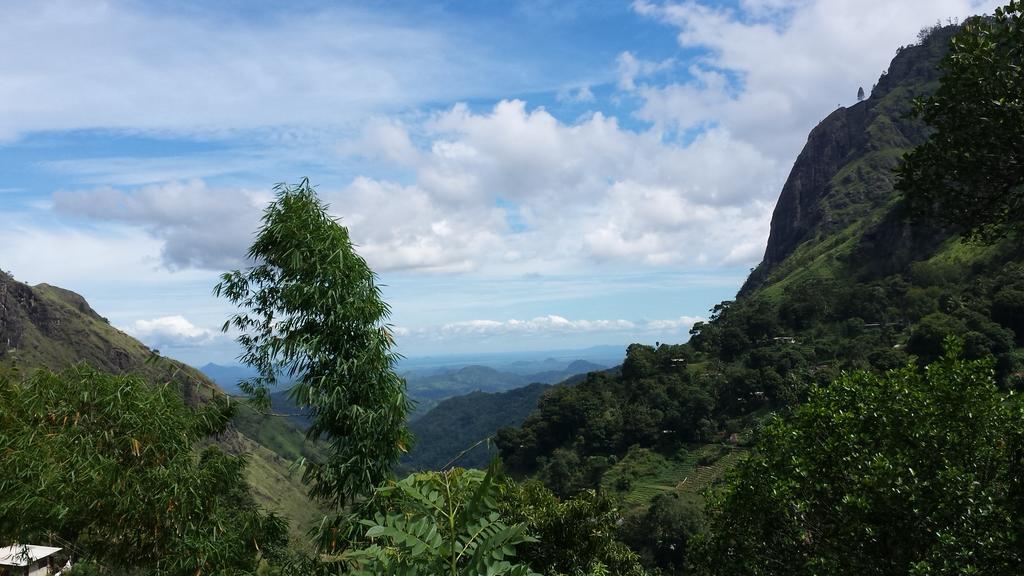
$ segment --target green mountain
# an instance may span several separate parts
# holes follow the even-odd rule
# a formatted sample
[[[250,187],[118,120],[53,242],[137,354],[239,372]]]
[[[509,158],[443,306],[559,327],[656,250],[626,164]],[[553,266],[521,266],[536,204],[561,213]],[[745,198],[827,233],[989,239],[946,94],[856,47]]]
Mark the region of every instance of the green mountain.
[[[963,243],[955,231],[929,222],[908,220],[894,187],[894,170],[903,155],[925,140],[929,129],[910,115],[913,100],[937,88],[938,65],[956,28],[936,29],[918,45],[901,48],[866,100],[834,112],[813,129],[785,184],[774,212],[765,256],[734,299],[714,306],[709,322],[696,324],[686,345],[630,346],[620,376],[593,373],[578,385],[550,390],[520,427],[500,430],[496,441],[507,468],[517,475],[534,475],[563,496],[599,485],[641,508],[659,493],[671,492],[696,498],[743,455],[750,433],[764,416],[799,403],[811,385],[827,385],[844,369],[886,370],[913,360],[926,363],[940,354],[943,337],[953,332],[964,338],[968,357],[996,356],[999,380],[1005,387],[1018,387],[1024,358],[1018,348],[1024,339],[1024,244],[1014,237],[990,247]]]
[[[417,404],[417,411],[410,420],[410,428],[416,440],[411,450],[402,459],[397,470],[399,477],[409,471],[438,470],[466,449],[492,436],[502,427],[519,425],[536,406],[539,396],[554,383],[573,383],[585,373],[605,369],[602,365],[585,360],[563,361],[549,359],[542,362],[532,362],[513,367],[526,369],[541,366],[549,370],[523,375],[478,365],[406,374],[409,395]],[[296,434],[282,434],[282,426],[265,425],[271,418],[244,409],[236,419],[235,425],[247,435],[285,458],[317,458],[317,447]],[[250,367],[207,364],[199,369],[222,388],[236,395],[240,394],[237,383],[256,374]],[[302,431],[310,426],[309,416],[293,403],[285,387],[270,393],[271,412],[279,417],[286,417]],[[497,453],[492,443],[484,442],[458,459],[458,466],[484,468]]]
[[[492,393],[477,391],[443,400],[423,416],[409,424],[416,441],[412,449],[399,463],[403,471],[438,470],[459,457],[456,465],[469,468],[486,468],[489,462],[497,453],[491,442],[476,446],[476,443],[489,437],[502,427],[519,425],[536,406],[540,395],[552,385],[539,382],[503,392]],[[462,456],[457,457],[465,450],[470,450]]]
[[[770,235],[763,261],[752,273],[740,292],[742,296],[762,287],[778,291],[808,278],[836,276],[842,278],[890,275],[906,271],[912,261],[926,258],[949,236],[948,232],[920,222],[912,224],[901,217],[898,199],[893,190],[894,171],[903,156],[927,138],[927,126],[910,116],[913,100],[931,93],[938,86],[938,65],[956,28],[939,29],[920,45],[901,48],[887,70],[873,88],[869,99],[848,108],[839,108],[813,129],[786,182],[772,217]]]
[[[420,413],[424,415],[411,418],[409,426],[416,440],[412,450],[401,459],[398,466],[399,476],[410,470],[437,470],[456,459],[459,466],[482,468],[498,454],[493,442],[487,442],[504,426],[517,426],[536,407],[542,393],[553,385],[572,385],[582,380],[587,373],[605,369],[601,365],[585,360],[576,360],[567,364],[552,360],[544,362],[550,370],[521,376],[480,366],[471,366],[431,377],[428,381],[441,382],[446,386],[472,387],[473,392],[443,399],[423,414],[423,399],[418,397],[417,379],[409,377],[410,396],[421,404]],[[505,390],[505,384],[525,380],[532,383]],[[488,385],[505,392],[487,392]],[[543,363],[527,363],[531,368]]]
[[[408,395],[418,404],[413,419],[424,413],[445,398],[469,393],[476,390],[491,392],[503,391],[527,384],[528,380],[521,375],[500,371],[483,365],[471,365],[449,370],[427,375],[406,375]]]
[[[58,370],[72,363],[85,362],[112,373],[136,372],[153,380],[172,380],[180,383],[185,398],[194,403],[214,392],[216,388],[204,376],[188,366],[169,359],[153,362],[160,356],[141,343],[111,326],[107,320],[94,311],[79,294],[44,283],[32,287],[14,280],[11,276],[0,273],[0,360],[11,370],[43,367]]]
[[[136,373],[153,382],[173,382],[177,384],[187,402],[194,405],[224,392],[199,371],[175,360],[163,357],[130,336],[113,327],[89,305],[83,297],[71,291],[45,284],[29,286],[0,271],[0,375],[19,378],[38,368],[60,370],[73,363],[85,362],[99,369],[116,374]],[[315,505],[309,501],[298,475],[289,471],[292,463],[297,457],[315,455],[315,448],[308,445],[301,430],[287,419],[261,416],[243,406],[230,427],[216,442],[229,453],[249,455],[248,475],[254,495],[263,506],[280,514],[291,522],[293,534],[300,535],[318,518]]]

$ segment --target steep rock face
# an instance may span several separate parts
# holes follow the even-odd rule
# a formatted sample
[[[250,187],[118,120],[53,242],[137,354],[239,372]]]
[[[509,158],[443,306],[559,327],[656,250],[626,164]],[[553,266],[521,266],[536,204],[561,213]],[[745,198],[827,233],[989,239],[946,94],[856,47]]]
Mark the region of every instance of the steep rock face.
[[[863,133],[864,111],[867,104],[863,102],[852,108],[839,108],[812,130],[807,143],[798,157],[784,186],[771,220],[771,231],[763,263],[769,267],[782,261],[817,228],[823,218],[821,199],[828,194],[832,178],[845,163],[855,146],[855,138]]]
[[[937,65],[946,51],[950,37],[956,32],[957,27],[948,27],[935,32],[919,45],[901,48],[866,100],[850,107],[837,109],[812,130],[785,183],[771,220],[770,234],[763,261],[748,279],[741,293],[755,289],[767,280],[772,271],[800,246],[821,236],[832,234],[864,218],[894,201],[893,172],[903,154],[924,141],[928,132],[923,123],[909,116],[912,100],[934,91],[939,75]],[[894,231],[880,231],[875,237],[898,238]]]
[[[29,287],[13,281],[10,277],[0,272],[0,357],[20,347],[22,342],[23,326],[23,315],[18,313],[19,309],[26,308],[31,309],[32,294]]]

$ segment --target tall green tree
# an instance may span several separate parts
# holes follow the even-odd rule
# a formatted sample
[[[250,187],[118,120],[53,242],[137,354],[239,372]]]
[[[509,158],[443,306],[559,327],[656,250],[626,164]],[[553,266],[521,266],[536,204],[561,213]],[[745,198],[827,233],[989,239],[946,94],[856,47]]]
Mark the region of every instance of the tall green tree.
[[[924,370],[911,366],[882,375],[859,371],[811,392],[808,401],[787,418],[778,417],[766,426],[754,455],[741,465],[726,490],[712,502],[708,534],[688,557],[697,564],[698,574],[783,576],[792,575],[999,575],[1023,573],[1024,561],[1024,409],[1016,396],[1005,396],[996,388],[992,361],[963,361],[959,345],[950,339],[945,356]]]
[[[656,566],[667,574],[678,574],[684,572],[687,561],[687,555],[693,538],[702,530],[703,514],[701,504],[694,499],[685,498],[676,493],[661,493],[653,498],[648,509],[643,514],[637,513],[625,518],[622,529],[623,537],[632,548],[638,551],[648,565]]]
[[[1024,100],[1024,3],[1014,0],[990,17],[974,17],[965,22],[961,31],[952,38],[948,55],[941,61],[942,81],[934,95],[916,103],[916,113],[935,129],[928,140],[905,158],[899,170],[897,188],[902,191],[911,213],[937,218],[963,230],[967,236],[987,241],[998,239],[1024,220]]]
[[[244,477],[245,457],[228,456],[213,446],[199,452],[197,442],[223,429],[230,413],[216,404],[195,411],[184,405],[179,390],[168,385],[151,386],[138,377],[110,375],[78,365],[58,374],[42,369],[23,382],[0,380],[0,541],[39,544],[51,542],[98,566],[101,572],[122,574],[134,570],[166,574],[246,573],[257,568],[260,555],[282,550],[287,540],[286,524],[261,512],[252,499]]]
[[[238,340],[244,351],[241,360],[259,370],[260,376],[245,385],[247,391],[263,398],[282,373],[295,382],[290,395],[299,406],[308,407],[312,423],[307,433],[310,438],[327,440],[327,457],[321,462],[308,462],[303,475],[312,495],[340,510],[359,497],[370,495],[375,487],[391,477],[391,470],[410,441],[405,424],[410,405],[405,393],[405,382],[395,373],[394,339],[386,322],[391,311],[382,298],[375,274],[356,252],[345,227],[331,217],[306,178],[298,186],[277,185],[275,200],[266,208],[260,228],[248,254],[253,266],[224,274],[215,291],[243,309],[224,324],[225,331],[233,327],[240,333]]]

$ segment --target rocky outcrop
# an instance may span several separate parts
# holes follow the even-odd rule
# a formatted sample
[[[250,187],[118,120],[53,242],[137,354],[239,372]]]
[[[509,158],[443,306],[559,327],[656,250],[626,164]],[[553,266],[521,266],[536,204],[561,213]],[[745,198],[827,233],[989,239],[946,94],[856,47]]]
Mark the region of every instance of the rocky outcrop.
[[[93,310],[84,297],[74,292],[55,286],[43,283],[36,286],[36,290],[43,290],[47,292],[57,299],[83,314],[90,316],[95,319],[100,320],[105,322],[106,320]]]
[[[772,216],[769,240],[762,264],[770,267],[782,261],[800,244],[809,238],[816,230],[822,221],[824,213],[821,201],[829,192],[832,179],[843,165],[847,163],[859,140],[863,140],[864,122],[866,103],[862,102],[853,109],[839,108],[813,129],[804,148],[799,155],[783,189]]]
[[[23,324],[23,315],[18,312],[23,308],[32,308],[32,296],[30,287],[16,282],[9,276],[0,272],[0,359],[9,351],[19,348],[22,344]]]
[[[935,31],[919,45],[901,48],[866,100],[850,107],[837,109],[812,130],[785,183],[772,216],[769,238],[763,260],[748,279],[740,293],[748,292],[762,285],[775,267],[785,260],[802,244],[838,231],[859,220],[863,220],[870,212],[886,208],[894,198],[892,170],[897,163],[901,151],[907,151],[924,141],[928,134],[926,126],[910,116],[913,99],[929,93],[936,86],[939,75],[938,65],[956,28],[952,26]],[[850,173],[843,173],[845,169],[879,151],[888,154]],[[899,238],[898,231],[877,231],[876,238]],[[902,226],[896,218],[880,218],[895,226]],[[854,198],[841,197],[852,189],[858,190]],[[843,179],[838,187],[836,178],[841,175]]]

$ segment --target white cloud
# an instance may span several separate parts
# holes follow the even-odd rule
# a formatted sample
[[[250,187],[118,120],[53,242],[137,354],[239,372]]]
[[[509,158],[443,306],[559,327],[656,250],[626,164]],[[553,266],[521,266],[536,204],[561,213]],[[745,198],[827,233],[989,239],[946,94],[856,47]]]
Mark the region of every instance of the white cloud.
[[[402,166],[416,165],[420,158],[420,151],[413,145],[406,126],[397,120],[380,117],[366,122],[363,128],[361,136],[358,140],[343,142],[337,150],[343,155],[383,160]]]
[[[704,55],[693,62],[690,80],[663,85],[649,84],[638,86],[645,102],[638,116],[661,125],[686,128],[707,123],[727,128],[733,136],[788,166],[806,139],[807,132],[838,105],[852,103],[859,87],[869,88],[887,66],[898,46],[914,42],[918,30],[939,20],[989,11],[1003,2],[999,0],[918,0],[894,2],[890,0],[743,0],[737,8],[720,7],[704,1],[664,2],[634,1],[634,11],[676,27],[678,42],[682,48],[703,51]]]
[[[562,88],[556,95],[556,99],[563,102],[580,103],[590,103],[596,100],[595,96],[592,91],[591,86],[587,85],[583,85],[572,88]]]
[[[673,59],[667,59],[660,62],[649,61],[638,58],[630,51],[626,51],[619,54],[616,61],[618,70],[618,85],[620,89],[630,91],[636,89],[636,80],[650,76],[667,70],[673,67],[675,63]]]
[[[740,0],[740,4],[745,12],[756,18],[764,18],[777,16],[781,13],[787,13],[808,6],[816,0]]]
[[[130,192],[108,187],[82,191],[64,191],[53,194],[54,208],[60,214],[115,222],[141,227],[162,242],[161,258],[169,268],[198,268],[225,270],[242,265],[263,207],[269,199],[268,193],[241,189],[212,189],[200,180],[147,186]]]
[[[368,113],[500,90],[506,81],[487,65],[487,46],[469,46],[457,31],[401,24],[392,19],[351,8],[300,9],[288,5],[269,14],[243,15],[221,12],[212,4],[189,10],[170,11],[153,4],[95,0],[1,3],[0,16],[4,32],[0,37],[0,97],[6,110],[0,121],[0,137],[10,137],[30,131],[102,128],[220,134],[226,131],[272,126],[320,126],[345,124]]]
[[[335,212],[350,229],[358,250],[377,271],[416,270],[430,272],[461,272],[475,269],[491,256],[498,256],[503,247],[501,233],[505,226],[502,210],[491,206],[468,205],[463,209],[448,209],[419,186],[404,186],[391,182],[358,178],[343,190],[324,194]]]
[[[149,157],[113,156],[67,159],[47,161],[41,164],[47,169],[86,185],[121,186],[137,186],[178,181],[187,181],[241,173],[253,170],[269,173],[281,172],[285,170],[280,164],[281,149],[271,152],[219,154],[208,154],[200,156],[163,156]],[[293,151],[289,149],[288,154],[294,158]]]
[[[685,144],[665,142],[656,130],[637,132],[621,128],[616,120],[595,112],[572,123],[561,122],[542,108],[529,109],[524,101],[501,101],[489,111],[477,114],[461,104],[437,114],[413,128],[397,121],[372,120],[358,139],[341,146],[401,166],[411,174],[410,183],[361,176],[342,188],[319,190],[336,215],[351,229],[354,242],[373,267],[381,271],[463,272],[483,269],[493,272],[546,272],[583,267],[594,261],[653,266],[734,262],[736,245],[763,245],[769,207],[781,183],[777,164],[723,130],[712,130]],[[59,214],[138,225],[163,242],[162,259],[171,268],[197,267],[222,271],[240,265],[269,195],[245,189],[213,188],[197,180],[124,190],[108,188],[54,194],[54,204]],[[744,251],[752,263],[758,256]]]
[[[154,349],[206,346],[225,338],[221,333],[198,327],[181,315],[176,315],[156,318],[149,320],[137,320],[124,330]]]
[[[501,320],[479,319],[448,323],[438,326],[415,329],[404,328],[396,329],[396,334],[405,337],[412,337],[436,339],[454,339],[470,337],[516,336],[524,337],[535,336],[548,336],[593,333],[619,333],[631,335],[657,333],[685,333],[694,323],[703,320],[698,317],[682,316],[674,319],[660,320],[640,320],[634,321],[622,319],[569,319],[559,315],[550,314],[529,319],[513,319]]]
[[[642,107],[636,112],[636,116],[653,124],[659,129],[666,129],[683,131],[704,126],[718,124],[721,120],[721,108],[733,98],[728,78],[721,72],[705,69],[698,66],[690,66],[689,73],[691,80],[685,84],[673,83],[666,85],[645,85],[635,88],[643,101]]]
[[[646,325],[647,330],[652,331],[688,331],[695,323],[705,321],[703,317],[685,316],[681,316],[675,319],[650,321]]]
[[[370,159],[346,185],[319,189],[373,267],[381,271],[540,273],[584,270],[596,262],[624,267],[739,266],[756,264],[766,240],[771,209],[794,157],[812,127],[839,102],[852,100],[859,85],[871,85],[900,43],[912,42],[918,28],[942,16],[976,12],[980,7],[965,0],[896,3],[810,0],[744,0],[735,8],[717,8],[703,2],[634,3],[635,11],[676,29],[681,47],[701,53],[687,62],[685,80],[664,83],[665,73],[679,70],[674,60],[650,61],[628,51],[617,59],[620,87],[641,103],[635,114],[651,128],[627,129],[615,118],[597,111],[568,122],[520,100],[503,100],[483,112],[460,103],[425,117],[399,119],[378,115],[363,124],[361,133],[335,146],[347,158]],[[173,268],[194,267],[221,270],[238,265],[251,241],[266,192],[211,186],[197,178],[132,189],[100,189],[58,193],[53,200],[58,213],[141,227],[160,242],[163,262]],[[445,50],[442,41],[421,33],[399,47],[379,49],[400,60],[406,49]],[[312,31],[312,44],[340,58],[354,47],[323,35],[319,23]],[[292,56],[305,74],[318,70],[316,56],[270,55],[270,63]],[[98,23],[145,16],[115,10],[98,14]],[[563,97],[586,101],[592,96],[588,86],[576,85]],[[227,29],[228,44],[242,42],[239,30]],[[343,14],[326,13],[323,21],[339,24]],[[203,23],[173,22],[165,26],[199,26]],[[197,58],[190,47],[180,58]],[[284,81],[271,73],[271,87]],[[312,112],[328,114],[311,102]]]
[[[542,108],[528,109],[523,101],[502,101],[488,113],[476,114],[459,104],[426,124],[424,132],[430,142],[413,164],[416,184],[402,188],[377,180],[359,179],[349,191],[364,191],[334,205],[379,207],[372,220],[366,211],[349,220],[366,249],[401,256],[403,243],[399,230],[414,228],[417,217],[404,211],[419,213],[420,232],[404,240],[417,253],[437,248],[470,267],[530,261],[539,266],[609,260],[654,265],[723,262],[738,244],[763,245],[770,205],[781,183],[776,165],[751,146],[736,141],[725,131],[715,129],[683,146],[664,142],[656,131],[635,132],[621,128],[615,119],[596,113],[571,124],[561,123]],[[372,187],[376,197],[371,202],[365,195]],[[443,217],[444,236],[435,225]],[[753,262],[760,255],[745,254]],[[402,198],[401,205],[387,199]]]
[[[166,281],[168,273],[159,271],[160,261],[153,256],[159,253],[161,242],[136,229],[115,228],[102,233],[60,226],[45,226],[34,223],[24,214],[9,214],[0,219],[0,244],[3,248],[3,268],[12,270],[17,278],[30,282],[45,282],[74,288],[88,278],[102,278],[113,283],[121,283],[136,277],[142,272]]]
[[[439,332],[441,336],[484,334],[492,335],[497,334],[519,334],[544,332],[553,333],[613,331],[630,330],[636,328],[636,324],[626,320],[570,320],[558,315],[545,315],[526,320],[510,319],[505,321],[483,320],[475,320],[451,323],[441,326]]]

